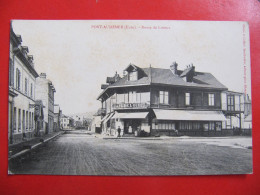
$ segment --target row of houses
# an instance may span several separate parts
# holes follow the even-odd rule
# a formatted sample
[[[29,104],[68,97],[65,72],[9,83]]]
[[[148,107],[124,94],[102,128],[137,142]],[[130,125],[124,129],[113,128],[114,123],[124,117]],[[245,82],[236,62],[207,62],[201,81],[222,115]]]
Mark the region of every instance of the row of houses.
[[[151,67],[141,68],[133,64],[129,64],[124,71],[125,73],[122,79],[117,73],[112,77],[107,77],[106,84],[101,85],[102,92],[97,98],[101,103],[101,107],[94,118],[93,123],[93,127],[96,131],[108,135],[116,135],[118,127],[121,129],[124,135],[133,135],[142,132],[147,135],[196,135],[220,135],[227,134],[236,129],[252,129],[251,102],[248,95],[238,92],[230,91],[210,73],[202,72],[197,72],[192,64],[188,66],[183,70],[178,70],[178,65],[175,61],[168,69],[156,68]]]
[[[10,38],[10,48],[9,71],[9,117],[8,136],[9,144],[18,143],[32,138],[36,136],[40,136],[51,133],[60,129],[60,117],[62,112],[59,106],[54,101],[55,88],[52,82],[47,78],[46,73],[42,73],[39,75],[35,69],[34,60],[32,55],[29,55],[29,51],[28,47],[22,45],[22,37],[14,33],[12,26],[11,25]]]
[[[91,122],[92,122],[91,118],[89,118],[79,114],[77,115],[78,114],[68,116],[63,114],[60,119],[61,129],[66,130],[73,130],[78,129],[91,130]]]

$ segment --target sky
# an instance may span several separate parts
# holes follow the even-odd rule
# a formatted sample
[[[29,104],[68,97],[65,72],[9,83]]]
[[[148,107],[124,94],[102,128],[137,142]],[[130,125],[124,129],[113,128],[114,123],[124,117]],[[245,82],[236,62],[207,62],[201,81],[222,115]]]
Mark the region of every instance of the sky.
[[[56,90],[55,97],[55,104],[59,104],[64,114],[72,114],[96,111],[101,106],[100,101],[96,100],[101,91],[100,84],[105,84],[107,76],[114,76],[116,71],[122,76],[125,68],[131,63],[141,67],[147,67],[168,68],[175,60],[178,64],[178,69],[183,70],[188,65],[192,63],[195,67],[196,71],[211,73],[230,90],[251,94],[249,35],[248,24],[244,22],[190,21],[160,21],[156,20],[150,21],[134,20],[31,20],[13,20],[12,25],[15,33],[21,35],[23,40],[22,45],[29,47],[29,54],[34,55],[34,60],[35,68],[38,73],[45,72],[54,85]]]

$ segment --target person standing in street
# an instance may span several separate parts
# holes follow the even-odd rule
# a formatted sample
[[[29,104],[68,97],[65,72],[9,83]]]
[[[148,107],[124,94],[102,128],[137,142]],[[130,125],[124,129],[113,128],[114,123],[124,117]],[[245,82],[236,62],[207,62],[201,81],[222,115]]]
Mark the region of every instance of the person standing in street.
[[[119,125],[117,130],[118,132],[118,136],[116,137],[120,137],[121,131],[121,129]]]

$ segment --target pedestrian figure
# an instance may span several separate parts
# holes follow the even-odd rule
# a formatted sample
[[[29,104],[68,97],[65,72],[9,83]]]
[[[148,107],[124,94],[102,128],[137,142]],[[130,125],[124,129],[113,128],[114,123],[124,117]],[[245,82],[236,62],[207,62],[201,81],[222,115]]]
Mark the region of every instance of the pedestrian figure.
[[[121,131],[121,129],[119,125],[117,130],[118,132],[118,136],[116,137],[120,137]]]

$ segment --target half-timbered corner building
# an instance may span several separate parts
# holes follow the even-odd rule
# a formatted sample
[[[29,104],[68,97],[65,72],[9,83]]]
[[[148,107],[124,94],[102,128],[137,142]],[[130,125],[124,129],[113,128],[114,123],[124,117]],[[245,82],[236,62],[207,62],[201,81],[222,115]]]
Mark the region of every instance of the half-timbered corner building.
[[[192,64],[188,66],[185,70],[178,70],[178,65],[175,61],[168,69],[148,67],[149,68],[141,68],[133,64],[129,64],[125,70],[126,74],[122,78],[117,74],[113,77],[107,77],[107,84],[100,86],[103,90],[97,99],[101,101],[102,109],[105,110],[102,120],[102,133],[110,135],[115,135],[118,127],[122,129],[124,135],[133,135],[143,131],[147,135],[190,135],[214,135],[221,134],[222,128],[222,122],[227,121],[222,111],[222,105],[221,94],[225,91],[227,91],[227,87],[217,80],[211,73],[197,72]]]

